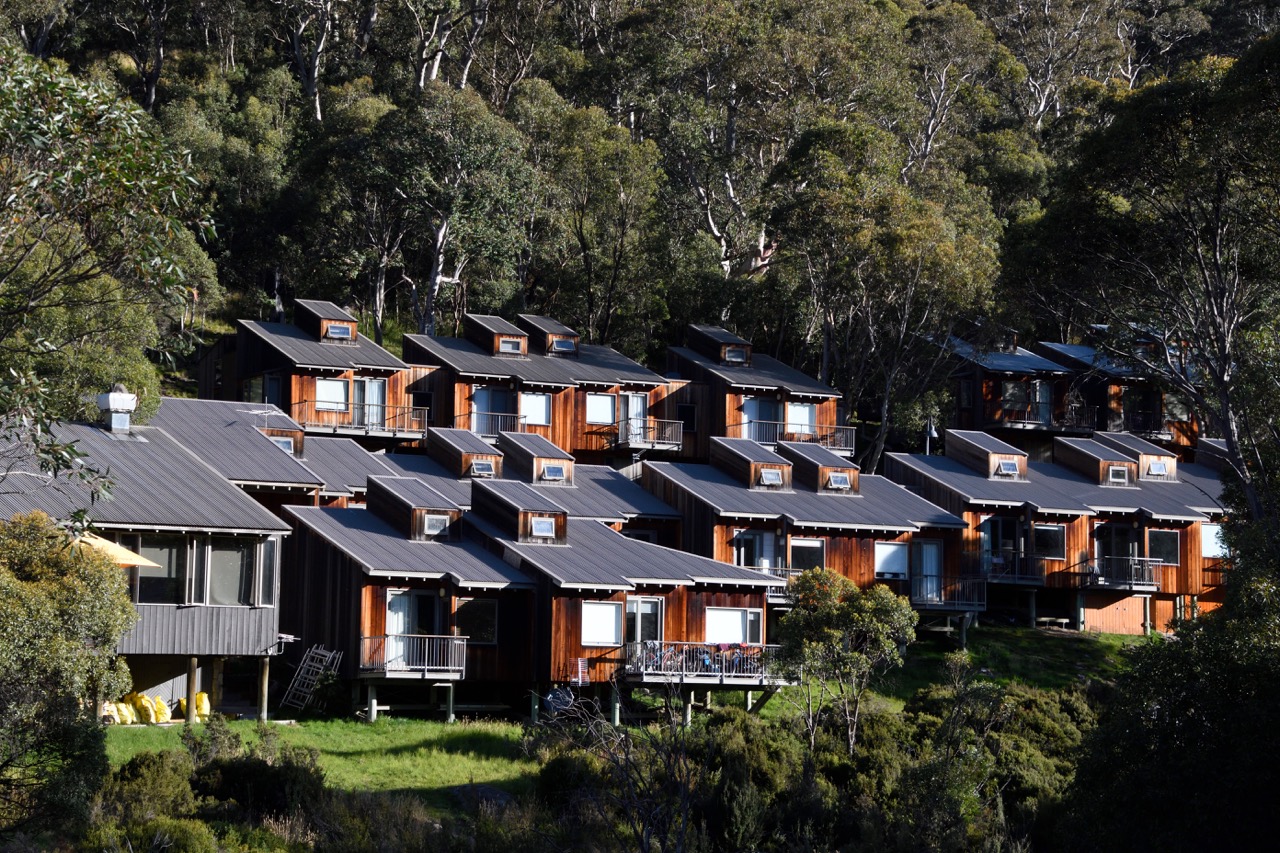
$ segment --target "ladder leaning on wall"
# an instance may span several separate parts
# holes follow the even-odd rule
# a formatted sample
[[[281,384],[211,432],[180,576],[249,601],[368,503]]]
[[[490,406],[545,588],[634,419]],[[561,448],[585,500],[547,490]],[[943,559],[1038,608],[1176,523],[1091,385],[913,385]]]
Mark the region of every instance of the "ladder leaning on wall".
[[[280,704],[281,708],[291,706],[303,711],[310,704],[315,687],[325,673],[337,671],[342,655],[342,651],[329,651],[319,644],[307,650]]]

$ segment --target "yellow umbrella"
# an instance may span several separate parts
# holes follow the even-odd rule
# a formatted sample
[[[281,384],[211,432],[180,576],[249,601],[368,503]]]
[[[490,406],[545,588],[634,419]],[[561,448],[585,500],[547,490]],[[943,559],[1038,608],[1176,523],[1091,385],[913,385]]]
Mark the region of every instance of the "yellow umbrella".
[[[124,567],[143,567],[160,568],[158,564],[118,544],[93,533],[89,532],[84,534],[77,540],[79,544],[85,544],[103,553],[119,566]]]

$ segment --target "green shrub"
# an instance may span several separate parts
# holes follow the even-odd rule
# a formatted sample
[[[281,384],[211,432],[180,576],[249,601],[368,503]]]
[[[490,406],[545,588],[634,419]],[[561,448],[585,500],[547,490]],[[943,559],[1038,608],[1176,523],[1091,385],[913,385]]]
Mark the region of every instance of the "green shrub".
[[[158,753],[145,752],[136,755],[110,777],[98,798],[98,812],[125,825],[145,822],[159,818],[180,818],[192,815],[195,810],[195,799],[190,780],[193,772],[193,764],[188,754],[177,750],[168,750]]]

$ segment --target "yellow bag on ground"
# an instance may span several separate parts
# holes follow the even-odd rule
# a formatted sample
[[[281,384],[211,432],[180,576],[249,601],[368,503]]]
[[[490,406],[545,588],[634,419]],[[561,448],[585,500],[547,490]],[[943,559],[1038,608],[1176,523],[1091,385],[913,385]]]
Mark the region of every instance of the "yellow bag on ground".
[[[117,710],[119,720],[122,725],[131,725],[137,723],[137,717],[128,696],[115,703]]]
[[[101,716],[104,722],[108,724],[118,724],[121,722],[116,703],[108,701],[104,701],[102,707],[101,712]]]
[[[166,723],[170,722],[172,718],[172,714],[168,705],[160,695],[156,695],[152,700],[152,704],[155,712],[155,722],[160,723]]]
[[[133,700],[133,704],[137,712],[139,722],[149,724],[156,723],[155,709],[150,698],[144,694],[136,694]]]
[[[196,713],[200,722],[206,722],[210,714],[210,702],[207,692],[198,692],[196,695]]]
[[[185,721],[187,714],[187,701],[185,697],[180,697],[178,701],[178,706],[179,716]]]

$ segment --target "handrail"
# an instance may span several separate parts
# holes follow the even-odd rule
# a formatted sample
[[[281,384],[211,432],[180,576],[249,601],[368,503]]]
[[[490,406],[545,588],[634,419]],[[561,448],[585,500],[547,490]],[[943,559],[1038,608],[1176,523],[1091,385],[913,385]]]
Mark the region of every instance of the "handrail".
[[[776,444],[780,441],[790,441],[815,443],[833,450],[852,452],[855,448],[856,428],[851,426],[827,424],[816,424],[792,422],[758,421],[741,421],[734,425],[740,428],[743,436],[762,444]]]
[[[455,419],[455,425],[468,418],[470,423],[469,430],[480,435],[495,438],[501,432],[525,432],[526,417],[513,413],[476,411],[468,414],[458,415]]]
[[[1159,587],[1161,561],[1156,558],[1120,556],[1108,556],[1076,564],[1073,569],[1081,579],[1082,585],[1096,587],[1112,586],[1117,587]]]
[[[617,425],[617,444],[622,447],[642,445],[667,445],[679,448],[683,443],[683,422],[644,417],[618,419]]]
[[[740,677],[755,678],[782,677],[776,666],[780,646],[773,645],[719,644],[647,640],[627,643],[625,671],[631,675],[653,675],[710,680]]]
[[[440,635],[387,634],[361,638],[360,661],[360,670],[388,672],[442,672],[461,673],[465,672],[467,637]]]
[[[993,583],[1044,583],[1046,576],[1045,557],[1034,553],[1020,553],[1005,548],[995,551],[966,551],[966,564]]]
[[[923,575],[914,575],[911,579],[911,604],[918,607],[941,607],[978,610],[985,609],[987,601],[987,583],[984,578],[927,576]]]
[[[414,406],[396,406],[384,404],[346,404],[342,409],[315,408],[320,401],[305,399],[294,403],[291,407],[291,417],[305,429],[343,430],[357,432],[423,432],[429,425],[429,411],[426,407]]]
[[[1096,428],[1097,406],[1071,404],[1062,409],[1060,415],[1052,404],[1033,402],[1018,404],[1001,400],[995,400],[988,403],[986,410],[986,421],[991,422],[1021,424],[1026,426]]]

